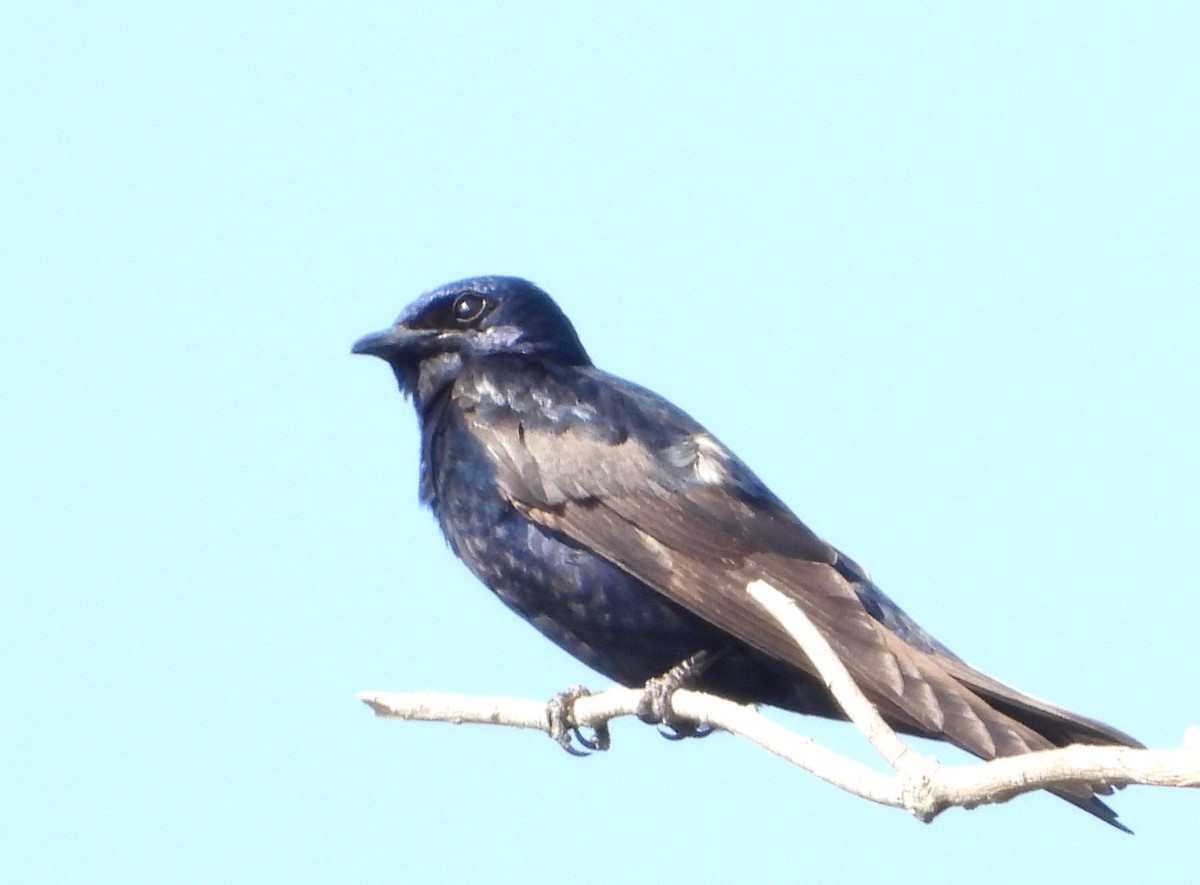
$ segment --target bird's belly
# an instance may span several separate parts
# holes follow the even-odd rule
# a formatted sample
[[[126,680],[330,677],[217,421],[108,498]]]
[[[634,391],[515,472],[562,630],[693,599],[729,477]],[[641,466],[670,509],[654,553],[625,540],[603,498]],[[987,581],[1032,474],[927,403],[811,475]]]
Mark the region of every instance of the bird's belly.
[[[508,606],[562,648],[606,676],[626,685],[639,685],[701,650],[730,644],[731,637],[661,595],[601,557],[527,520],[501,497],[476,491],[471,495],[444,495],[435,507],[444,532],[452,548],[477,577]]]
[[[475,491],[469,506],[461,496],[459,506],[435,506],[445,534],[458,556],[503,602],[567,652],[613,681],[636,688],[703,650],[717,655],[696,681],[696,687],[742,702],[767,704],[819,716],[839,716],[822,684],[801,671],[750,647],[662,595],[599,556],[530,522],[501,498]]]

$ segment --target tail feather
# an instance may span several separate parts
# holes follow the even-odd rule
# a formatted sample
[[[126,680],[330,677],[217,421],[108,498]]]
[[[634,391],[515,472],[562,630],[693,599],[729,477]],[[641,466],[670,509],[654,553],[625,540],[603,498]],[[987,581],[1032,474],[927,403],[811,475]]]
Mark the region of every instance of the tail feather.
[[[1003,720],[1002,727],[1016,730],[1031,751],[1078,744],[1109,745],[1143,748],[1143,744],[1125,733],[1096,720],[1079,715],[1022,692],[983,674],[955,658],[939,661],[948,674],[966,688],[993,712],[993,716]],[[1053,788],[1050,792],[1121,831],[1132,834],[1132,830],[1118,821],[1116,812],[1101,800],[1095,793],[1112,793],[1112,788],[1077,786]],[[968,746],[963,746],[970,752],[977,752]],[[1001,751],[996,755],[1011,755]]]

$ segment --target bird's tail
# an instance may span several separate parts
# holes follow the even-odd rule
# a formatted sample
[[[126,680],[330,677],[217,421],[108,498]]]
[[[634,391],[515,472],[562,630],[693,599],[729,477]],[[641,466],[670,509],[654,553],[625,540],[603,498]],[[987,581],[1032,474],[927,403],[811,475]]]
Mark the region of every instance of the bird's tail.
[[[1076,714],[1013,688],[982,673],[956,659],[949,660],[941,659],[939,663],[949,675],[969,690],[993,711],[992,715],[1008,721],[1006,729],[1026,745],[1025,753],[1075,744],[1110,745],[1140,748],[1145,746],[1127,734],[1096,720]],[[1049,791],[1122,831],[1132,833],[1130,829],[1117,820],[1117,814],[1095,794],[1111,794],[1112,788],[1105,785],[1054,788]],[[1022,752],[1019,747],[997,745],[997,751],[989,756],[975,747],[965,745],[951,736],[951,740],[968,751],[987,759]]]

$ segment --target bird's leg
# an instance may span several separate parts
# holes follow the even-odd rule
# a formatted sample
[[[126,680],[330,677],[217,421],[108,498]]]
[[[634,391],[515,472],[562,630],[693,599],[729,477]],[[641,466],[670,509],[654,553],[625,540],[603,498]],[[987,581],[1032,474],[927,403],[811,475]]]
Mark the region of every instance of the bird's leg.
[[[700,738],[709,736],[715,729],[711,726],[695,723],[677,716],[672,710],[670,700],[675,691],[694,683],[702,674],[724,652],[712,653],[702,649],[673,667],[661,676],[653,678],[646,683],[642,697],[638,704],[637,715],[641,721],[662,726],[658,731],[668,740],[680,740],[690,737]]]
[[[595,694],[591,690],[577,684],[554,696],[547,705],[547,714],[550,736],[567,752],[576,756],[586,756],[595,751],[603,751],[609,749],[611,743],[609,729],[605,722],[592,729],[592,737],[586,737],[572,721],[573,707],[576,700]],[[575,740],[581,745],[582,749],[575,747]]]

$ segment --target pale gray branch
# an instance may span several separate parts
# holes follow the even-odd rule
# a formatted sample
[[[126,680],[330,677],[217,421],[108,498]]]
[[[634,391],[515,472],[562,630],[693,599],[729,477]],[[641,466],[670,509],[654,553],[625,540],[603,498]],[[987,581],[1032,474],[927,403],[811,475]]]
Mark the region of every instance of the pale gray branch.
[[[1106,783],[1116,786],[1135,784],[1181,787],[1200,787],[1200,746],[1150,750],[1115,747],[1076,746],[968,765],[942,765],[926,756],[930,766],[902,776],[879,773],[857,761],[835,753],[761,715],[752,708],[699,692],[680,690],[671,695],[671,707],[678,716],[734,733],[840,788],[874,802],[904,809],[926,821],[949,806],[969,807],[1006,800],[1018,794],[1050,786],[1072,783]],[[550,732],[546,701],[505,697],[483,697],[422,691],[410,693],[364,692],[358,696],[381,717],[412,720],[502,725]],[[635,689],[615,688],[574,701],[571,721],[582,727],[595,727],[616,718],[635,715],[642,692]]]
[[[746,592],[784,627],[809,659],[847,716],[873,747],[893,769],[900,771],[907,767],[927,764],[927,759],[908,747],[886,723],[876,708],[861,691],[845,666],[810,619],[787,597],[765,581],[755,580],[746,586]]]
[[[946,808],[996,803],[1036,789],[1071,784],[1143,785],[1181,787],[1200,787],[1200,728],[1190,727],[1183,747],[1176,749],[1135,749],[1124,747],[1076,746],[965,765],[945,765],[908,747],[882,719],[825,640],[799,608],[767,583],[755,580],[746,591],[787,629],[808,657],[845,712],[897,774],[887,775],[833,752],[761,715],[753,708],[710,695],[682,689],[670,695],[671,710],[679,717],[737,734],[835,786],[873,802],[904,809],[926,822]],[[541,701],[503,697],[482,697],[426,692],[405,693],[365,692],[357,696],[382,717],[460,723],[493,724],[551,732],[549,704]],[[579,727],[598,727],[617,717],[635,715],[643,693],[641,689],[615,688],[576,699],[569,710],[570,722]]]

